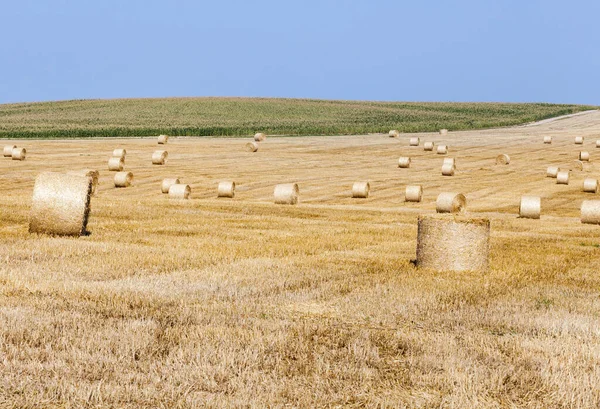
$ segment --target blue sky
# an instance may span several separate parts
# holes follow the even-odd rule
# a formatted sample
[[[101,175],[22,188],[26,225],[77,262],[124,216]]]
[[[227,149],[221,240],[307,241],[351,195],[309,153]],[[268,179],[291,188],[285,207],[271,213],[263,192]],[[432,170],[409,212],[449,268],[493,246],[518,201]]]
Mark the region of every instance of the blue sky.
[[[600,1],[511,0],[349,1],[320,0],[290,1],[95,0],[4,1],[0,9],[0,102],[101,98],[183,96],[252,96],[366,100],[555,102],[600,104]]]

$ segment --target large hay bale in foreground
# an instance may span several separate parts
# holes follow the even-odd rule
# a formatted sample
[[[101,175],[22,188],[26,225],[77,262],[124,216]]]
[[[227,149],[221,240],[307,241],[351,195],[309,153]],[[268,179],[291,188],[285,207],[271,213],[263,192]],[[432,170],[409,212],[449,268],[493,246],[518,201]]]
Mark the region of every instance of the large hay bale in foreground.
[[[443,164],[442,167],[441,171],[443,176],[454,176],[455,172],[455,166],[452,164],[446,163],[448,164]]]
[[[407,185],[405,191],[405,202],[421,202],[423,190],[421,185]]]
[[[266,140],[266,135],[263,133],[256,133],[254,136],[254,141],[258,142],[262,142],[262,141]]]
[[[400,157],[398,161],[398,167],[401,168],[409,168],[411,163],[411,158],[409,157]]]
[[[547,177],[554,178],[556,178],[558,173],[560,170],[559,168],[554,166],[551,166],[547,168]]]
[[[598,191],[598,180],[593,178],[586,178],[583,183],[582,190],[587,193],[597,193]]]
[[[163,150],[158,150],[153,153],[152,158],[152,164],[155,165],[163,165],[167,162],[168,152]]]
[[[521,198],[519,210],[519,217],[523,218],[538,219],[540,218],[541,210],[541,198],[536,196],[522,196]]]
[[[133,176],[132,172],[117,172],[114,177],[114,184],[116,188],[125,188],[131,186],[133,180]]]
[[[438,195],[436,202],[436,209],[437,213],[460,213],[464,211],[466,207],[466,197],[461,193],[447,192],[443,192]]]
[[[293,205],[297,204],[299,196],[299,189],[297,183],[292,183],[288,184],[280,184],[275,186],[274,193],[274,200],[275,204],[289,204]]]
[[[34,186],[29,228],[29,233],[42,233],[56,235],[66,235],[79,236],[85,234],[89,217],[92,188],[92,178],[87,176],[48,172],[38,174]]]
[[[124,159],[125,159],[126,153],[126,149],[120,148],[116,149],[114,149],[112,155],[114,157],[120,157]]]
[[[74,175],[84,176],[92,178],[92,189],[91,193],[93,196],[96,192],[99,181],[99,171],[95,170],[87,169],[81,169],[83,170],[71,171],[67,172],[67,174]]]
[[[424,151],[433,151],[435,145],[434,142],[425,142],[424,145]]]
[[[123,157],[111,157],[108,162],[108,170],[111,171],[117,171],[119,172],[123,170],[124,165],[124,161]]]
[[[552,144],[552,137],[550,136],[544,136],[543,141],[544,144]]]
[[[462,216],[438,215],[418,216],[417,251],[416,263],[418,267],[440,271],[486,271],[489,266],[489,253],[490,221],[486,218],[470,218]]]
[[[592,224],[600,224],[600,200],[586,200],[582,202],[581,209],[581,223]]]
[[[3,148],[3,156],[8,158],[12,157],[12,150],[18,147],[15,145],[5,145]]]
[[[169,137],[166,135],[159,135],[158,140],[158,144],[167,144]]]
[[[400,136],[400,135],[399,131],[395,130],[390,130],[388,134],[390,136],[388,137],[395,138]]]
[[[496,157],[496,164],[504,165],[508,165],[510,163],[510,159],[509,155],[505,154],[501,154]]]
[[[584,142],[584,137],[582,136],[578,136],[576,137],[575,138],[575,144],[583,144]]]
[[[179,184],[180,184],[180,179],[178,178],[164,178],[161,184],[161,191],[164,195],[169,193],[169,189],[172,185]]]
[[[568,185],[569,181],[569,175],[570,177],[569,171],[559,171],[556,178],[557,180],[556,184],[561,184]]]
[[[440,129],[439,134],[442,135],[447,135],[448,133],[448,129]]]
[[[448,152],[448,146],[446,145],[438,145],[437,148],[437,154],[447,154]]]
[[[223,182],[219,182],[217,192],[217,197],[233,198],[235,194],[235,182],[231,181],[221,181]]]
[[[172,185],[171,185],[168,191],[168,197],[171,199],[178,199],[185,200],[189,199],[189,197],[191,193],[191,188],[189,185],[185,184],[174,184]]]
[[[370,183],[368,182],[355,182],[352,187],[352,197],[355,198],[368,198],[370,191]]]
[[[15,160],[22,161],[26,159],[26,149],[24,148],[17,148],[19,147],[12,149],[11,154],[12,161],[13,160]]]
[[[409,146],[419,146],[420,142],[420,138],[418,137],[411,137],[409,141]]]
[[[590,156],[589,152],[585,151],[581,151],[579,154],[579,155],[578,159],[581,161],[589,162],[590,158]]]
[[[246,144],[245,147],[248,152],[257,152],[259,147],[257,143],[255,142],[250,142]]]

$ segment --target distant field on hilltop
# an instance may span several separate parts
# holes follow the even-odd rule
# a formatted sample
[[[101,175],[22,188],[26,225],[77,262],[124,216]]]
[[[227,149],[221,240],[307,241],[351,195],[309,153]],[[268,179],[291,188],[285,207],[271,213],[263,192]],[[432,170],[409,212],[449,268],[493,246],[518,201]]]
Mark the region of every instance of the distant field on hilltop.
[[[53,102],[0,104],[0,138],[64,138],[87,137],[146,136],[164,133],[175,136],[232,136],[251,135],[258,131],[279,135],[333,135],[384,132],[394,129],[404,132],[424,132],[447,128],[451,130],[477,129],[515,125],[596,108],[592,106],[536,103],[524,104],[496,103],[435,103],[350,101],[256,98],[163,98],[151,99],[80,100]]]

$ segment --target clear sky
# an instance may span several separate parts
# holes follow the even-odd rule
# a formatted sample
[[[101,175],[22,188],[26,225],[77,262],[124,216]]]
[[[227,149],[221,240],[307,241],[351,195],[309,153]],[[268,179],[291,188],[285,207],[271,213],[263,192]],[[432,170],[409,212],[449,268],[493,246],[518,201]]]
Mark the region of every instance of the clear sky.
[[[182,96],[249,96],[371,100],[552,102],[600,104],[600,0],[395,0],[348,1],[318,0],[291,1],[281,0],[213,1],[191,0],[21,0],[1,2],[0,12],[0,102],[101,98]]]

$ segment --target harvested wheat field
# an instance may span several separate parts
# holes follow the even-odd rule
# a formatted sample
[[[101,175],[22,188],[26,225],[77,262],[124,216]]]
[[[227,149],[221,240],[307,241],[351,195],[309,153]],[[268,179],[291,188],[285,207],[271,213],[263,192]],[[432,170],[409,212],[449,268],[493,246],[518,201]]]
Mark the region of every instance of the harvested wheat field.
[[[116,407],[120,408],[215,407],[599,408],[600,402],[600,226],[580,223],[580,205],[596,196],[581,191],[584,178],[599,178],[600,156],[593,144],[600,138],[600,111],[525,127],[436,133],[296,138],[269,136],[254,154],[242,149],[250,138],[169,138],[169,161],[163,166],[153,166],[150,159],[157,146],[156,137],[82,140],[10,140],[28,151],[25,161],[0,160],[0,400],[2,407]],[[441,192],[462,192],[467,198],[466,216],[489,218],[491,223],[489,272],[480,274],[416,269],[417,216],[435,213],[436,199]],[[91,235],[73,238],[28,234],[29,212],[35,177],[43,171],[67,171],[98,168],[100,176],[87,227]],[[116,189],[106,164],[115,146],[128,150],[124,170],[135,175],[131,188]],[[411,137],[448,146],[458,165],[454,177],[443,177],[440,172],[444,156],[408,144]],[[590,152],[589,168],[571,172],[569,185],[559,185],[545,174],[549,165],[567,170],[582,149]],[[273,204],[273,188],[286,182],[299,184],[299,203],[294,206]],[[192,188],[190,200],[170,200],[160,189],[164,178],[177,178]],[[520,197],[541,196],[541,220],[518,218]],[[235,180],[235,198],[216,198],[219,181]],[[351,190],[355,181],[370,182],[369,198],[353,200]],[[422,185],[422,202],[404,202],[406,185]],[[398,169],[399,156],[411,157],[410,169]],[[510,155],[510,165],[496,165],[498,154]],[[572,143],[576,136],[585,136],[583,146]]]

